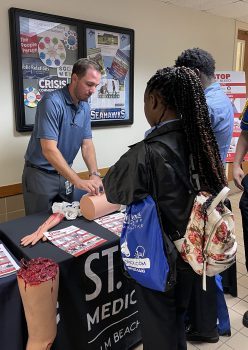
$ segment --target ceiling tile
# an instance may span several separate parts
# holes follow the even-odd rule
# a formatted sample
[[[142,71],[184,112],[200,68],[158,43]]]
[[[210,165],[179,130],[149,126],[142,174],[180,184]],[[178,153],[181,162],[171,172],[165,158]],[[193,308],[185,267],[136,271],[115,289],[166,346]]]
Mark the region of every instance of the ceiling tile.
[[[238,1],[240,0],[170,0],[171,3],[177,6],[189,7],[198,10],[206,10],[221,6],[224,6]]]
[[[197,11],[202,11],[219,16],[231,18],[248,23],[248,0],[146,0],[149,1],[154,1],[164,3],[162,4],[166,6],[170,5],[178,7],[184,7],[193,9]]]
[[[246,16],[238,17],[236,19],[241,22],[245,22],[248,23],[248,13]]]
[[[226,8],[224,7],[228,5],[232,6],[239,1],[239,0],[205,0],[207,1],[203,1],[203,2],[200,9],[203,10],[215,9],[216,8],[221,7]],[[240,0],[241,1],[243,0]]]
[[[210,9],[206,12],[216,15],[221,16],[232,18],[234,18],[241,17],[247,14],[248,16],[248,3],[242,2],[239,2],[241,1],[230,4],[228,4],[224,6],[219,6],[212,9]]]

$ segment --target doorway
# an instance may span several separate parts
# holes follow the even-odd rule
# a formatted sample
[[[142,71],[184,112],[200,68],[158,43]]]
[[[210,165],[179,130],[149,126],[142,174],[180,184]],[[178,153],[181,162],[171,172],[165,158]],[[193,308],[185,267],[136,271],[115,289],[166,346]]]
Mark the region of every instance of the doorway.
[[[233,70],[238,71],[243,71],[245,72],[246,90],[246,97],[248,94],[248,24],[242,23],[238,23],[237,21],[236,26],[236,44],[234,52],[234,63]],[[233,179],[232,172],[233,174],[233,165],[232,163],[228,163],[227,169],[228,181],[232,181]],[[248,173],[248,161],[244,161],[246,162],[243,162],[243,169],[245,173]],[[237,189],[234,186],[235,190]]]

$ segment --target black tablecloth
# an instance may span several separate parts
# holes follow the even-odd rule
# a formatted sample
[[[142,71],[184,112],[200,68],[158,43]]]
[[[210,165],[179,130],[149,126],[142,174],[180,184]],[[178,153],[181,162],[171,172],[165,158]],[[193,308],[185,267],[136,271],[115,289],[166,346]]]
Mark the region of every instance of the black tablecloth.
[[[53,350],[96,350],[111,349],[126,350],[141,340],[137,307],[134,286],[122,275],[119,250],[119,238],[115,235],[94,222],[89,222],[81,218],[71,221],[63,221],[56,228],[62,228],[73,225],[97,235],[108,241],[103,244],[76,258],[64,252],[49,242],[40,242],[33,247],[22,248],[19,243],[22,237],[35,231],[49,216],[45,213],[40,213],[5,223],[0,224],[0,237],[7,246],[18,259],[25,258],[47,257],[56,261],[60,267],[60,282],[58,302],[58,331]],[[16,316],[12,314],[9,319]],[[15,348],[9,347],[8,349],[14,350]],[[19,346],[18,350],[22,350]]]

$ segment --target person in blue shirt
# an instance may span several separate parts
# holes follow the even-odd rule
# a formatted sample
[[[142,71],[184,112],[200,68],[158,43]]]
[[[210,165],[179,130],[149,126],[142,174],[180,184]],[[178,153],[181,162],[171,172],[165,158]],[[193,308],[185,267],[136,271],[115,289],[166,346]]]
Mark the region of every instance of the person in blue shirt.
[[[42,211],[49,211],[54,201],[72,201],[74,186],[78,189],[86,191],[93,195],[97,195],[103,188],[101,179],[98,172],[95,150],[92,138],[90,114],[88,99],[95,91],[101,79],[100,67],[93,61],[83,58],[75,63],[72,70],[71,83],[61,89],[45,94],[37,107],[34,128],[27,149],[25,156],[25,164],[22,179],[25,210],[27,215]],[[81,147],[82,156],[89,171],[90,176],[88,180],[82,180],[71,167],[74,160]]]
[[[203,87],[205,95],[212,127],[218,146],[222,162],[225,163],[226,158],[231,141],[233,129],[234,117],[233,108],[231,102],[221,88],[220,84],[215,81],[215,61],[211,54],[201,48],[186,49],[175,61],[175,66],[179,67],[184,66],[192,69],[199,77]],[[187,339],[191,341],[200,341],[212,343],[217,342],[219,338],[218,330],[216,325],[217,315],[217,308],[216,285],[214,278],[207,278],[207,291],[202,291],[201,285],[196,285],[193,293],[191,306],[189,309],[189,320],[190,326],[187,331]],[[231,333],[228,329],[228,335]],[[235,279],[236,277],[236,269],[235,271]]]
[[[230,100],[223,91],[219,83],[215,81],[215,62],[211,54],[204,50],[197,48],[193,48],[184,51],[177,59],[175,65],[178,66],[185,66],[193,69],[200,79],[203,86],[204,91],[207,103],[212,126],[219,148],[221,158],[224,164],[230,145],[233,131],[234,117],[233,108]]]
[[[245,252],[246,264],[247,271],[248,269],[248,174],[245,174],[242,168],[242,163],[246,154],[248,151],[248,101],[247,101],[242,114],[240,126],[242,130],[238,140],[233,166],[233,177],[235,185],[241,190],[243,191],[240,201],[239,205],[241,213],[243,230],[244,248]],[[243,323],[245,327],[248,327],[248,311],[246,311],[243,317]]]

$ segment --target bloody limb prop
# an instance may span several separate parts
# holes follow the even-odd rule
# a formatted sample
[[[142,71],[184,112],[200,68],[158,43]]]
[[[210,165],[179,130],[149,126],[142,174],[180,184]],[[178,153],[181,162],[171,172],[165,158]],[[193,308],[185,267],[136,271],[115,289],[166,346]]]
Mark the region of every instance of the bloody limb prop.
[[[29,262],[22,261],[23,265],[17,274],[18,285],[21,296],[28,328],[28,341],[26,346],[26,350],[49,350],[51,347],[56,335],[57,330],[56,319],[56,309],[59,280],[59,269],[57,264],[50,259],[42,258],[38,258],[27,261]]]

